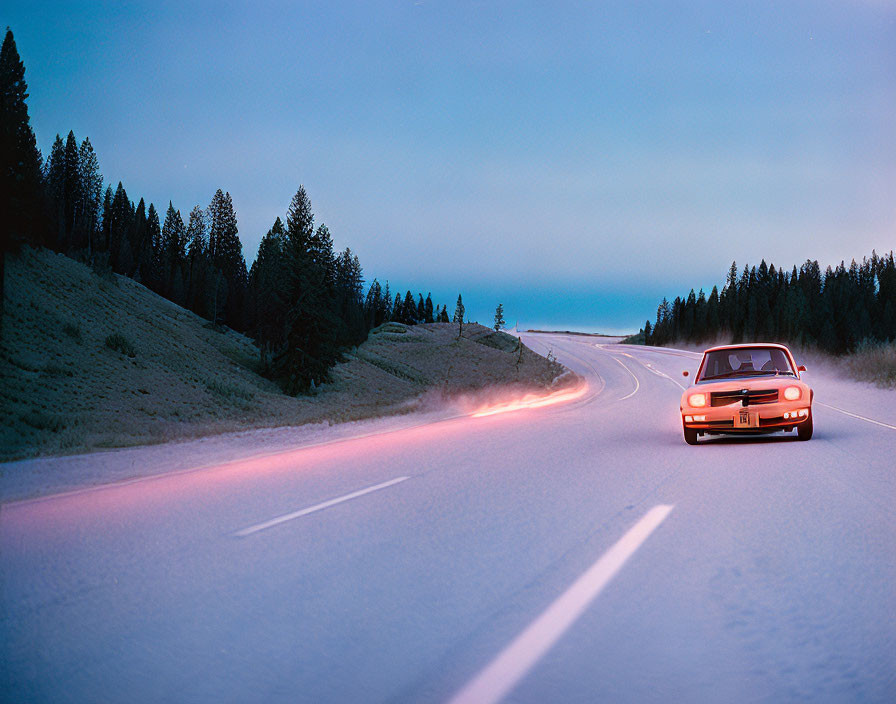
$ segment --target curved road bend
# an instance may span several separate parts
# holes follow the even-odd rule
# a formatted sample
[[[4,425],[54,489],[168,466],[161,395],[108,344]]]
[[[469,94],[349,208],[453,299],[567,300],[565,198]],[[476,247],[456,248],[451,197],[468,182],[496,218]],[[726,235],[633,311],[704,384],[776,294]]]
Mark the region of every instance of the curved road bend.
[[[64,496],[4,505],[0,510],[0,682],[4,701],[407,702],[893,701],[896,697],[896,421],[856,406],[855,399],[826,398],[816,409],[816,435],[808,444],[788,438],[711,440],[691,448],[682,441],[678,409],[683,367],[697,365],[689,353],[611,345],[576,336],[528,335],[527,344],[553,354],[588,380],[590,392],[570,403],[442,423]]]

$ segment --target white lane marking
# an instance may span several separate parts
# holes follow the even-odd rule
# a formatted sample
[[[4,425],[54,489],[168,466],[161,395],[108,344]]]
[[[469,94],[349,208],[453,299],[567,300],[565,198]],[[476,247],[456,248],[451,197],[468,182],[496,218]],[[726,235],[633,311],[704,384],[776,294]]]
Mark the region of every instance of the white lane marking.
[[[677,380],[661,371],[653,367],[651,363],[642,361],[635,358],[638,362],[644,366],[649,371],[656,375],[666,379],[679,386],[682,390],[686,390],[686,387],[677,381]]]
[[[643,362],[633,355],[626,352],[619,351],[618,353],[628,357],[638,362],[644,366],[650,371],[656,375],[667,379],[678,386],[684,391],[686,387],[673,378],[661,371],[656,369],[648,362]],[[612,352],[612,350],[608,350],[609,345],[594,345],[603,349],[605,351]]]
[[[678,386],[683,390],[687,388],[675,379],[661,371],[655,368],[648,362],[643,362],[644,366],[650,371],[659,376],[667,379]]]
[[[260,531],[332,506],[393,485],[411,478],[407,476],[403,476],[382,483],[359,490],[343,496],[328,500],[306,508],[236,531],[234,535],[238,537],[244,537]]]
[[[896,430],[896,426],[885,423],[850,412],[821,402],[814,402],[817,404],[836,411],[851,417],[894,430]]]
[[[448,704],[494,704],[504,698],[575,622],[649,536],[666,518],[674,507],[670,505],[657,505],[650,510],[618,541],[585,572],[533,622],[521,633],[484,669],[452,698]]]
[[[639,381],[634,373],[620,360],[614,356],[608,355],[623,367],[631,375],[635,382],[635,387],[633,391],[625,396],[618,400],[625,400],[631,397],[637,393],[640,387]]]

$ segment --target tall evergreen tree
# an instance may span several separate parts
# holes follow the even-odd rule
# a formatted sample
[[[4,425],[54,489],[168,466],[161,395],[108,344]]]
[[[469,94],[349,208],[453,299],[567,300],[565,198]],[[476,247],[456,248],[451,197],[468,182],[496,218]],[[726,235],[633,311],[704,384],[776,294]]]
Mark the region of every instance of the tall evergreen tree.
[[[382,297],[383,301],[383,316],[380,324],[385,321],[389,321],[393,319],[393,301],[391,296],[390,285],[389,281],[387,280],[384,288]]]
[[[465,312],[465,307],[462,300],[462,295],[459,293],[453,318],[453,322],[458,323],[458,338],[462,337],[462,331]]]
[[[43,242],[40,213],[43,195],[41,165],[41,157],[31,125],[27,105],[28,92],[24,65],[18,53],[12,31],[8,27],[0,51],[0,211],[3,215],[0,219],[0,295],[2,291],[3,260],[7,252],[14,250],[22,241]]]
[[[180,305],[184,305],[185,300],[184,279],[187,240],[186,229],[179,211],[175,210],[170,200],[162,231],[160,251],[156,253],[159,258],[159,269],[162,276],[162,292],[165,297]]]
[[[147,216],[144,251],[149,253],[146,263],[141,265],[140,275],[144,284],[154,290],[159,290],[163,276],[159,268],[160,258],[153,255],[162,248],[162,237],[159,217],[153,203],[150,203],[147,212]],[[113,211],[117,206],[113,205]],[[115,200],[119,198],[118,193]]]
[[[140,272],[151,272],[153,267],[153,255],[151,243],[148,233],[147,215],[145,201],[142,197],[135,208],[133,225],[130,230],[130,234],[128,239],[130,252],[132,252],[130,267],[126,270],[127,275],[142,281]]]
[[[223,310],[225,323],[235,329],[243,329],[245,313],[245,293],[248,283],[248,274],[242,252],[242,246],[238,236],[237,220],[230,194],[217,189],[208,210],[209,218],[209,254],[214,272],[216,277],[216,304],[214,308]]]
[[[207,281],[207,271],[208,267],[207,248],[206,220],[204,211],[197,205],[192,210],[189,217],[186,236],[188,241],[187,250],[187,305],[194,312],[204,317],[209,317],[209,307],[205,294],[208,290]]]
[[[304,187],[300,186],[291,203],[287,216],[285,250],[288,273],[284,348],[275,361],[276,372],[288,393],[297,394],[311,389],[328,378],[330,366],[338,355],[338,345],[333,333],[338,327],[328,300],[326,268],[319,254],[322,250],[320,237],[315,238],[311,204]]]
[[[408,290],[406,293],[402,306],[402,322],[409,325],[414,325],[416,322],[416,312],[417,310],[412,293]]]
[[[80,215],[79,208],[82,202],[80,167],[80,156],[78,144],[73,132],[70,131],[65,141],[63,175],[63,221],[61,229],[62,235],[60,250],[65,252],[79,248],[79,243],[74,240],[75,227]]]
[[[46,163],[44,176],[46,187],[46,196],[48,204],[47,213],[47,222],[50,229],[47,242],[50,247],[58,251],[62,248],[65,237],[64,229],[65,197],[65,146],[61,137],[57,133]]]
[[[435,322],[433,304],[431,297],[431,293],[428,294],[424,303],[424,321],[427,323],[431,323]]]
[[[263,368],[268,369],[272,367],[274,356],[285,344],[285,323],[288,311],[287,293],[290,275],[285,254],[286,248],[286,230],[279,216],[271,228],[261,240],[258,253],[249,274],[253,305],[252,315],[254,322],[251,329],[260,347]]]
[[[503,304],[499,302],[496,308],[494,322],[494,328],[496,332],[500,330],[506,323],[504,317],[504,313]]]
[[[98,159],[90,141],[85,137],[79,149],[79,185],[82,201],[79,208],[80,216],[75,237],[76,248],[86,248],[89,257],[97,246],[97,237],[103,200],[103,177],[100,171]]]
[[[110,262],[115,272],[129,275],[136,267],[135,263],[141,253],[134,253],[131,246],[134,226],[134,208],[121,182],[119,182],[112,202],[110,228]],[[150,205],[150,212],[155,213],[154,206]],[[158,217],[156,213],[156,223],[158,226]],[[141,276],[146,273],[141,272]]]

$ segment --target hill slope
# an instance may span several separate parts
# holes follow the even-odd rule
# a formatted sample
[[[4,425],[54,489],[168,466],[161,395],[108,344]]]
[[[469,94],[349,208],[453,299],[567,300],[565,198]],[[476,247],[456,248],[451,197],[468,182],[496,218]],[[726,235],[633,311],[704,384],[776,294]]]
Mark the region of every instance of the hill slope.
[[[210,325],[207,321],[155,294],[132,280],[116,275],[100,276],[88,267],[60,254],[28,249],[7,260],[6,305],[0,349],[0,459],[151,443],[256,427],[295,425],[323,421],[338,422],[414,410],[433,397],[449,396],[499,385],[527,390],[550,387],[565,370],[517,343],[515,338],[475,325],[464,326],[464,339],[456,340],[457,327],[446,323],[410,327],[389,323],[378,329],[333,370],[333,381],[314,396],[294,398],[284,395],[275,384],[257,373],[257,350],[249,337]]]

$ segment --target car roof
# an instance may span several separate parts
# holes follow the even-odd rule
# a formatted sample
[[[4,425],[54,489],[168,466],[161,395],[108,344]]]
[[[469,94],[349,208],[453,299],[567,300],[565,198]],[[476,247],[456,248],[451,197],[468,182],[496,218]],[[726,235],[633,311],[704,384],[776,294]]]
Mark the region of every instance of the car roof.
[[[789,349],[784,345],[777,343],[766,343],[759,342],[755,343],[747,343],[716,346],[705,350],[704,354],[710,352],[731,349],[739,349],[763,347],[770,348],[777,348],[789,353]]]

